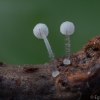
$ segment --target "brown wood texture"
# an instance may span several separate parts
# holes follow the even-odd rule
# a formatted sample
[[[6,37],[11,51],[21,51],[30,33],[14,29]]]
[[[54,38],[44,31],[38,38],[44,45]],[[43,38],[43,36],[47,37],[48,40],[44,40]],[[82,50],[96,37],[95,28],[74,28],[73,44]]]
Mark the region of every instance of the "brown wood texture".
[[[53,78],[51,74],[51,70],[50,65],[51,67],[51,62],[48,62],[42,65],[10,65],[0,62],[0,100],[92,100],[93,97],[93,100],[95,96],[100,96],[100,36],[96,36],[89,41],[88,42],[81,50],[74,54],[71,54],[70,61],[71,59],[71,64],[66,66],[63,63],[63,61],[64,57],[60,57],[56,59],[55,59],[57,67],[60,72],[60,73],[57,77]]]

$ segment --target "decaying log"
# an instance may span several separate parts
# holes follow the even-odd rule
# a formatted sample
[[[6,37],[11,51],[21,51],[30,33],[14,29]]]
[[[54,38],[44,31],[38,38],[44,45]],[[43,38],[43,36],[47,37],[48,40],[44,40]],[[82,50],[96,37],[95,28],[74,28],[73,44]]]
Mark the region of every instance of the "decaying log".
[[[56,59],[55,59],[58,69],[60,72],[60,73],[57,77],[53,78],[51,74],[50,68],[50,64],[52,63],[46,63],[42,65],[10,65],[0,62],[0,100],[85,100],[94,99],[97,97],[95,96],[100,96],[100,36],[96,36],[87,43],[83,48],[83,49],[76,53],[71,55],[70,60],[71,58],[71,64],[66,66],[63,63],[63,61],[64,57],[60,57]]]

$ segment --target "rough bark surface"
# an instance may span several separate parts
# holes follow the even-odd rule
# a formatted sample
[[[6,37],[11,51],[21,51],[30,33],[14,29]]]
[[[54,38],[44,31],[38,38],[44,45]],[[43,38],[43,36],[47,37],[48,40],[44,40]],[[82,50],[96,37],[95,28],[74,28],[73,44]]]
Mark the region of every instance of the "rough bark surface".
[[[51,63],[46,63],[42,65],[10,65],[0,62],[0,100],[86,100],[84,99],[89,100],[94,99],[97,97],[95,96],[100,96],[100,36],[95,36],[97,37],[92,38],[80,51],[76,53],[71,55],[71,64],[66,66],[63,63],[63,61],[64,57],[60,57],[56,59],[55,59],[58,69],[60,72],[60,73],[57,77],[53,78],[51,74],[51,70],[50,69]]]

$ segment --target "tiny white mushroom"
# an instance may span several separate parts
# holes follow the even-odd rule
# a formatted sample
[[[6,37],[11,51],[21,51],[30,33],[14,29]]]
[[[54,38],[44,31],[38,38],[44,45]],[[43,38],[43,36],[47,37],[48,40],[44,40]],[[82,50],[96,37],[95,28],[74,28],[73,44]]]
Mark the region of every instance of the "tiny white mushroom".
[[[63,59],[63,63],[66,65],[69,65],[71,63],[70,60],[70,35],[72,35],[74,33],[75,29],[75,27],[73,23],[68,21],[66,21],[62,23],[60,27],[60,32],[64,35],[66,35],[66,45],[65,43],[66,49],[66,56],[64,60]]]
[[[34,27],[33,32],[36,37],[40,39],[43,39],[44,41],[49,54],[49,56],[51,60],[52,64],[51,65],[52,69],[51,67],[52,71],[52,76],[55,77],[59,74],[59,70],[58,72],[56,64],[54,60],[54,55],[52,51],[51,47],[47,38],[49,32],[48,28],[45,24],[41,23],[38,24]]]

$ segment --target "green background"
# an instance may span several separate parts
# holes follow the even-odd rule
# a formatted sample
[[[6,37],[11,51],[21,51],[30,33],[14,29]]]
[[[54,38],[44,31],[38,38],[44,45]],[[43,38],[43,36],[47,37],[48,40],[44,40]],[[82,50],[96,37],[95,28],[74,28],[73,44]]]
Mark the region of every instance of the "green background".
[[[70,21],[74,23],[76,30],[75,28],[75,32],[71,37],[71,53],[74,53],[81,49],[89,39],[99,34],[100,32],[100,0],[0,0],[0,61],[11,64],[39,64],[44,63],[49,61],[49,57],[45,46],[43,40],[40,40],[36,38],[33,34],[33,27],[38,23],[44,23],[48,26],[49,30],[49,34],[48,38],[51,45],[56,58],[65,55],[65,48],[64,44],[65,36],[60,33],[59,28],[62,22],[66,21]]]

